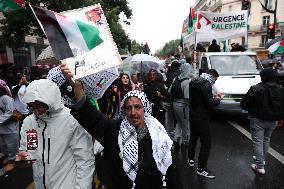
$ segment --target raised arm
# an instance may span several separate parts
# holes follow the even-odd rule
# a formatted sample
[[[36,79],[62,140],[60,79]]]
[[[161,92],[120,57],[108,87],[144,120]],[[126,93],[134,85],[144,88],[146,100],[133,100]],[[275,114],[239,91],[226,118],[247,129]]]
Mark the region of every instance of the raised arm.
[[[109,136],[113,131],[117,125],[116,121],[109,118],[104,115],[99,111],[92,105],[90,103],[87,97],[85,96],[83,88],[81,83],[80,80],[76,80],[75,82],[72,80],[73,74],[69,69],[66,64],[62,64],[61,69],[67,81],[69,81],[73,88],[74,89],[75,99],[77,103],[72,107],[71,112],[71,113],[77,121],[81,124],[83,128],[100,142],[101,142],[104,147],[104,141],[107,140]]]

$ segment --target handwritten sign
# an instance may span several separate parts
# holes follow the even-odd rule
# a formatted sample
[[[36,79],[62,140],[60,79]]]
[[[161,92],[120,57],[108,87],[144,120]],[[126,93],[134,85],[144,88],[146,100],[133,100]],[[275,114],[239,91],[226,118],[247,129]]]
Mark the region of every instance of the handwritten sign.
[[[68,58],[64,60],[67,64],[71,71],[75,74],[74,79],[79,79],[102,71],[111,68],[116,67],[122,64],[122,61],[118,52],[117,47],[113,40],[107,21],[101,6],[98,4],[92,6],[73,10],[60,13],[70,18],[79,19],[89,24],[94,25],[98,28],[100,32],[99,35],[103,42],[88,52],[80,53],[78,50],[77,56],[73,58]]]

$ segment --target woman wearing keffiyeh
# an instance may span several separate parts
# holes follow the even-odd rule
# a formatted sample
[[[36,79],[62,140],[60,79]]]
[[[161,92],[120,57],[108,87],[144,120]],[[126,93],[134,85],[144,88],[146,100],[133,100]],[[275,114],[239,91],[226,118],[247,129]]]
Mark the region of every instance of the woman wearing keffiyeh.
[[[169,180],[168,175],[172,161],[171,151],[172,141],[167,134],[162,124],[151,115],[152,110],[149,102],[144,92],[136,90],[127,93],[122,101],[122,106],[118,120],[109,119],[90,105],[86,99],[80,82],[76,81],[75,83],[71,81],[72,74],[64,63],[61,67],[66,79],[73,83],[74,90],[77,103],[72,109],[71,113],[86,130],[99,141],[104,147],[104,151],[101,164],[98,173],[102,183],[109,189],[161,189],[167,185],[168,189],[171,182],[165,182]]]

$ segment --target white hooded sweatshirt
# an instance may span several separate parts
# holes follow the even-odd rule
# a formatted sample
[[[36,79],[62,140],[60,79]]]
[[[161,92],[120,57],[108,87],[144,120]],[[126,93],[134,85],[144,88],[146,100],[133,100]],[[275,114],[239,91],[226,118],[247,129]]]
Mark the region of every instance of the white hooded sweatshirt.
[[[81,126],[70,113],[69,109],[65,107],[61,101],[61,97],[59,89],[56,84],[51,81],[44,79],[34,81],[27,87],[27,91],[23,99],[25,103],[37,101],[47,104],[49,108],[46,115],[37,117],[33,114],[27,117],[24,121],[21,130],[21,136],[20,151],[28,151],[28,159],[36,159],[36,161],[33,165],[33,175],[36,189],[91,189],[93,176],[95,159],[94,159],[92,138]]]

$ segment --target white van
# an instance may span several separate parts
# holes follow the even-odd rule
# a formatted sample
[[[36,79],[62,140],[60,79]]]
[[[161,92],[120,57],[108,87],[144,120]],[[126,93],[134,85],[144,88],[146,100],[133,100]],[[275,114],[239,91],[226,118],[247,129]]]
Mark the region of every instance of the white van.
[[[217,111],[232,113],[244,113],[239,104],[243,96],[244,96],[251,86],[261,82],[259,72],[263,69],[261,64],[257,57],[255,52],[218,52],[214,53],[203,53],[199,58],[199,63],[197,66],[199,69],[199,74],[206,71],[210,69],[215,69],[219,73],[219,77],[213,87],[213,92],[219,92],[225,95],[223,99],[221,100],[220,105],[215,108],[216,112]]]

